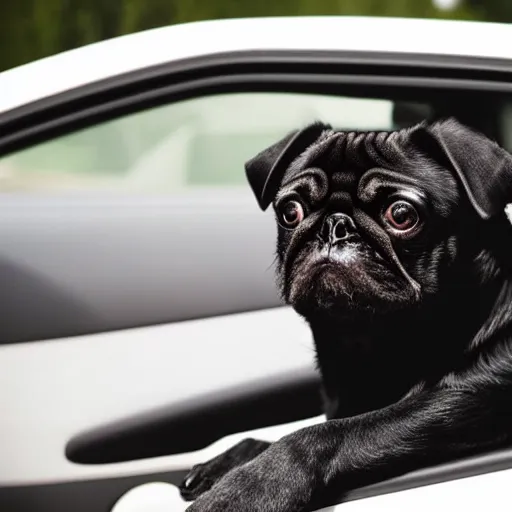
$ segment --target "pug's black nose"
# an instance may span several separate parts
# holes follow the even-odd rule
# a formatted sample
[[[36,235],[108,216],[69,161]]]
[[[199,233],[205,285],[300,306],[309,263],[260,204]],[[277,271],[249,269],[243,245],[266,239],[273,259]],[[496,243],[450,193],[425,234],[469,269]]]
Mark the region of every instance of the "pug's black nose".
[[[331,245],[347,239],[356,232],[356,227],[353,220],[349,215],[342,213],[335,213],[325,218],[322,228],[322,238]]]

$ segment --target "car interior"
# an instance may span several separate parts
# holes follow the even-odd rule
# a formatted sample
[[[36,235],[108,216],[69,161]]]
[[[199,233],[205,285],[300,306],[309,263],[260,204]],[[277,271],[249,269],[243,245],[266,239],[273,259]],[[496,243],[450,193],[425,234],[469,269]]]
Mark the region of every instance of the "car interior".
[[[323,120],[342,130],[394,130],[422,121],[454,116],[512,150],[512,95],[497,91],[386,87],[367,89],[354,85],[327,90],[302,92],[243,87],[229,92],[200,93],[145,106],[55,134],[11,148],[0,146],[0,303],[2,307],[0,357],[0,402],[4,412],[0,427],[0,511],[41,510],[109,511],[118,497],[133,485],[157,479],[177,484],[210,445],[235,434],[320,418],[322,411],[312,342],[307,325],[279,299],[273,272],[275,227],[271,211],[261,213],[245,181],[243,162],[288,132],[314,120]],[[354,499],[440,480],[456,470],[449,465],[433,473],[428,471],[352,494]],[[459,473],[466,475],[511,466],[510,456],[465,462]]]

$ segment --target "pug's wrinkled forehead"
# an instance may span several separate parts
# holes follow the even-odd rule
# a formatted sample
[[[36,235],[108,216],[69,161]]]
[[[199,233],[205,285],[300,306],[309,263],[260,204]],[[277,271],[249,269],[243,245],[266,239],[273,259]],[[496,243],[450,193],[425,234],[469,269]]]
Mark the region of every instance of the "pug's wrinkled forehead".
[[[328,129],[323,131],[319,138],[291,163],[285,171],[274,200],[277,204],[281,198],[295,193],[308,202],[311,207],[317,207],[328,199],[332,206],[344,211],[351,210],[355,202],[371,204],[381,194],[400,193],[422,201],[431,201],[433,206],[442,215],[449,215],[450,206],[457,202],[458,196],[455,179],[448,170],[436,164],[410,142],[410,129],[391,132],[345,132]]]
[[[319,169],[326,174],[329,182],[345,183],[347,188],[364,188],[364,176],[385,163],[387,172],[399,172],[401,181],[419,180],[434,191],[433,197],[443,197],[446,192],[443,185],[438,183],[439,169],[448,170],[464,191],[469,203],[480,218],[486,220],[504,213],[505,206],[512,201],[512,155],[492,140],[452,119],[431,123],[421,123],[409,128],[391,132],[370,132],[350,133],[333,130],[331,126],[317,122],[290,134],[270,147],[265,149],[245,164],[247,178],[260,206],[264,210],[274,201],[279,190],[288,185],[298,174],[311,168]],[[371,183],[366,183],[367,192],[372,190]],[[319,192],[323,191],[321,182]]]

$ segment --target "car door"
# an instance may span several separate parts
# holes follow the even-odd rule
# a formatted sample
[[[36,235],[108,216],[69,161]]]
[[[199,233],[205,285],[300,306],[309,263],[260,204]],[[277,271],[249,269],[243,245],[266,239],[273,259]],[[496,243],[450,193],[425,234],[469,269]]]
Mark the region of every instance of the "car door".
[[[243,162],[296,126],[321,117],[340,128],[389,130],[452,114],[512,149],[512,66],[510,61],[432,55],[287,49],[231,52],[166,62],[79,86],[0,114],[0,222],[1,302],[0,395],[5,415],[0,427],[0,510],[66,510],[107,512],[124,492],[138,484],[158,479],[177,484],[192,464],[205,459],[211,444],[253,429],[275,437],[274,426],[319,420],[321,409],[318,377],[314,369],[312,342],[306,325],[278,299],[272,271],[275,230],[271,213],[260,212],[245,182]],[[498,458],[477,459],[445,469],[438,468],[352,493],[353,499],[511,466],[511,458],[501,453]]]

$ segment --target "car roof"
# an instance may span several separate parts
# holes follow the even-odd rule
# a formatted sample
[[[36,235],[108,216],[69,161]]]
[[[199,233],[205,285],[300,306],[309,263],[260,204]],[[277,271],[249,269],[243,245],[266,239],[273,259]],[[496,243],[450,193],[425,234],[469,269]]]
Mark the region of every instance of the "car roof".
[[[149,30],[102,41],[49,57],[0,73],[0,112],[8,110],[83,85],[136,70],[178,60],[227,52],[256,50],[332,50],[409,53],[512,59],[512,25],[506,24],[461,21],[339,16],[335,17],[283,17],[218,20],[188,23]]]

